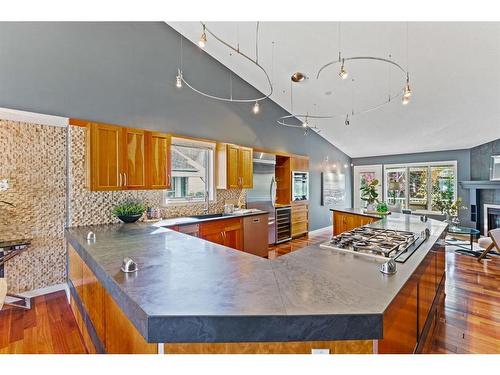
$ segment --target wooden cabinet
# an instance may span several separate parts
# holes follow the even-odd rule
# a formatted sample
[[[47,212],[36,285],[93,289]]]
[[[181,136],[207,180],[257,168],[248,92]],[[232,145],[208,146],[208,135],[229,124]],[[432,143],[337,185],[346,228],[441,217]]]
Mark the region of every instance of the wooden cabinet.
[[[292,210],[291,211],[291,231],[292,237],[300,236],[308,233],[308,202],[301,201],[299,202],[292,202],[291,206]]]
[[[253,188],[253,151],[251,148],[230,144],[223,144],[219,143],[217,146],[217,189],[232,189]]]
[[[124,160],[122,176],[123,180],[123,189],[146,189],[147,185],[146,174],[146,160],[145,156],[146,150],[146,131],[137,129],[123,128],[123,135],[125,151],[123,152]]]
[[[170,138],[168,134],[159,133],[107,124],[87,122],[82,120],[71,119],[70,124],[86,127],[86,167],[87,187],[93,191],[113,190],[166,189],[170,187],[171,181]]]
[[[377,220],[376,218],[360,215],[347,213],[339,211],[333,211],[333,230],[334,236],[344,232],[349,231],[355,228],[369,224]]]
[[[305,172],[309,171],[309,159],[306,157],[297,156],[293,156],[292,158],[291,156],[291,171],[301,171]]]
[[[276,183],[276,203],[280,204],[287,205],[291,203],[291,197],[292,193],[291,186],[291,157],[287,156],[280,155],[276,155],[275,177]]]
[[[216,220],[202,223],[199,226],[199,233],[201,238],[211,242],[233,248],[239,250],[243,250],[243,236],[242,223],[240,218],[231,218],[229,219]]]
[[[123,128],[111,125],[96,123],[92,123],[87,130],[87,149],[90,153],[87,165],[90,169],[87,174],[90,179],[88,184],[91,190],[123,190]]]
[[[149,161],[147,158],[147,164],[149,168],[149,182],[148,187],[152,189],[167,189],[171,187],[171,165],[170,161],[171,149],[171,139],[170,135],[162,133],[153,132],[146,134],[146,144],[149,151],[147,154],[149,157]]]

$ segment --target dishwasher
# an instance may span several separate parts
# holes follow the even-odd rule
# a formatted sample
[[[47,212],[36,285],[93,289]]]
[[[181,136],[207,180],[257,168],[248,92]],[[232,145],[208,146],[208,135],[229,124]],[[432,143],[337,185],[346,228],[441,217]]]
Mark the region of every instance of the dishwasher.
[[[262,214],[260,215],[248,216],[243,218],[243,251],[262,257],[268,257],[268,214]]]

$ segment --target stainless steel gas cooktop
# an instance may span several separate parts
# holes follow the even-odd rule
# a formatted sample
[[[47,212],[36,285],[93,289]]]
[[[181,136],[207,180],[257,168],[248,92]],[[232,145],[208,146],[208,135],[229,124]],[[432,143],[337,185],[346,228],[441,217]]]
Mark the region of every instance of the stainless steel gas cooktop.
[[[427,237],[427,232],[418,233],[366,227],[360,227],[347,232],[342,233],[334,237],[329,241],[320,245],[320,247],[331,249],[373,257],[381,259],[393,258],[397,262],[404,263],[425,240]]]

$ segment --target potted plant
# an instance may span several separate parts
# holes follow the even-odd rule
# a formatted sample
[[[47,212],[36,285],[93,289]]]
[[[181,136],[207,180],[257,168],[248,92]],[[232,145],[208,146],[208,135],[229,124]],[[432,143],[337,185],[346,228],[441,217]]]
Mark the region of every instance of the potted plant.
[[[145,210],[145,206],[139,203],[132,202],[128,202],[114,207],[113,210],[113,214],[125,223],[132,223],[137,221],[141,217]]]
[[[371,181],[371,182],[363,184],[362,185],[360,189],[361,193],[361,200],[365,201],[367,204],[366,209],[370,211],[374,211],[375,209],[375,205],[378,201],[378,196],[377,187],[379,183],[378,179],[375,179]]]

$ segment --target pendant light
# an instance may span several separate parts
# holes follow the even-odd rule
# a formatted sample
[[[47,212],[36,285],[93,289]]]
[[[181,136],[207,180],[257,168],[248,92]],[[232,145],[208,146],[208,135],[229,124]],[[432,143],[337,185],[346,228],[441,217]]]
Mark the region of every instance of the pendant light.
[[[182,73],[180,69],[178,69],[178,72],[176,78],[176,87],[178,88],[182,88]]]
[[[348,78],[348,73],[344,66],[344,59],[342,59],[342,62],[339,74],[340,77],[345,80],[346,79]]]
[[[258,101],[256,101],[252,109],[252,110],[254,114],[258,114],[260,111],[260,106]]]
[[[205,25],[203,25],[203,29],[202,33],[198,42],[198,44],[200,48],[204,48],[206,44],[207,40],[206,31]]]

